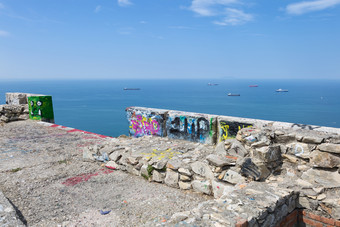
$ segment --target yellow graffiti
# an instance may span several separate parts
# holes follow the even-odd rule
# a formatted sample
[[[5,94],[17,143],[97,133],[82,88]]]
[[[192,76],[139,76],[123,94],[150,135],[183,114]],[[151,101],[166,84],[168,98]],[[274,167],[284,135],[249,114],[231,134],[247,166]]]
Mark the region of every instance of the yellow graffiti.
[[[220,137],[220,142],[223,141],[228,140],[226,139],[234,138],[233,136],[229,136],[228,132],[229,128],[231,127],[223,122],[221,122],[220,125],[222,133]],[[238,131],[239,131],[244,128],[249,128],[253,126],[251,125],[242,125],[242,128],[241,125],[238,125]]]
[[[148,153],[143,153],[141,154],[146,155],[145,158],[150,159],[154,157],[155,157],[159,160],[161,160],[165,158],[170,159],[171,159],[176,155],[181,153],[177,151],[172,151],[172,150],[170,147],[169,149],[161,151],[157,150],[158,149],[153,149],[152,152]]]

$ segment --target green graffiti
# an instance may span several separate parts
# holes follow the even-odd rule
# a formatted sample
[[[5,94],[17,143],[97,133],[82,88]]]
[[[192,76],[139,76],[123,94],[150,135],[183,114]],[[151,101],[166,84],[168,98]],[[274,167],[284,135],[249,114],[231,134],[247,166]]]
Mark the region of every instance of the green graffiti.
[[[52,101],[52,97],[50,96],[30,96],[29,98],[28,96],[29,115],[30,119],[35,120],[37,120],[49,122],[54,122],[54,117]]]

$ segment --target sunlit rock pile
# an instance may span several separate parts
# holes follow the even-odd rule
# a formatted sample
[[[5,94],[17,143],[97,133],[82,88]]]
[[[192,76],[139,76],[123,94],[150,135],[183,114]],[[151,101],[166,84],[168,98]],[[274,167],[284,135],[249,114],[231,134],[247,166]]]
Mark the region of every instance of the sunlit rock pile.
[[[215,200],[203,204],[194,211],[175,215],[171,222],[198,223],[202,225],[216,223],[234,225],[238,218],[249,222],[250,226],[262,225],[270,226],[278,223],[295,208],[306,208],[321,215],[335,219],[340,219],[340,139],[339,135],[303,130],[280,130],[266,127],[261,129],[253,128],[246,128],[239,131],[235,139],[229,139],[220,143],[216,146],[207,145],[180,140],[171,140],[164,138],[147,136],[139,138],[132,138],[122,137],[115,139],[103,146],[95,146],[84,149],[83,158],[88,161],[103,161],[108,168],[127,171],[133,174],[141,176],[150,181],[164,183],[169,186],[187,190],[192,190],[214,196]],[[262,182],[258,184],[250,183],[254,181]],[[273,215],[280,210],[281,215]]]

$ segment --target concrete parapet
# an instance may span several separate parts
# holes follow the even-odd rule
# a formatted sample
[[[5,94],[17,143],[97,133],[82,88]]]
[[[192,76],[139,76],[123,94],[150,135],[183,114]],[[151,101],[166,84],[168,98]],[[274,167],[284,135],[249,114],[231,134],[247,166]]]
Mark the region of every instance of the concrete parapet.
[[[166,136],[165,124],[168,110],[137,107],[130,107],[126,109],[127,118],[129,123],[129,135],[135,137],[139,137],[147,135],[153,135],[162,137]]]
[[[15,105],[28,104],[28,97],[33,96],[41,96],[40,94],[22,93],[16,92],[14,93],[6,93],[6,104],[11,105]]]
[[[214,144],[216,139],[216,122],[217,116],[215,115],[203,114],[187,112],[175,111],[169,111],[167,117],[166,126],[167,136],[172,139],[181,139],[190,141],[195,142],[199,142],[205,144]]]
[[[274,129],[281,130],[307,130],[317,132],[331,133],[340,135],[340,128],[335,128],[300,124],[294,123],[280,122],[255,119],[226,116],[222,116],[199,113],[150,108],[142,107],[130,107],[126,109],[127,117],[129,124],[129,132],[131,136],[138,137],[146,135],[167,136],[173,139],[180,139],[207,144],[217,144],[222,141],[229,139],[235,138],[237,134],[241,129],[250,127],[261,128],[268,126]]]

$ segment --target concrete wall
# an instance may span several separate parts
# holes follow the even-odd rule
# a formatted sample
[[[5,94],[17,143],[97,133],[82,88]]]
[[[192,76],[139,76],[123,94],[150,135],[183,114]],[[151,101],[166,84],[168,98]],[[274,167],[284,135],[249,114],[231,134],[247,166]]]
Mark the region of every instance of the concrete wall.
[[[145,135],[153,135],[175,139],[180,139],[207,144],[216,144],[222,141],[235,137],[240,129],[254,126],[258,128],[269,126],[279,129],[286,129],[299,130],[305,129],[323,132],[340,134],[340,129],[327,127],[281,122],[270,121],[255,119],[226,116],[221,116],[197,113],[159,109],[155,109],[142,107],[129,107],[126,110],[129,127],[130,136],[137,137]]]

